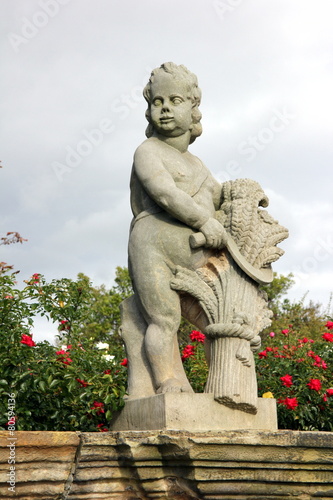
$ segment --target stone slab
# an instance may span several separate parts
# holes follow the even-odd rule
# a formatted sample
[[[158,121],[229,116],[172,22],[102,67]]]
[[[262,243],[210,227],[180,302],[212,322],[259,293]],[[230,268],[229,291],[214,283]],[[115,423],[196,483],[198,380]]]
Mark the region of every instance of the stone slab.
[[[272,431],[277,430],[276,400],[269,398],[258,398],[258,411],[256,415],[229,408],[215,401],[212,394],[167,393],[157,395],[147,398],[136,399],[127,401],[124,408],[120,413],[111,423],[111,431],[130,430],[182,430],[194,432],[198,431],[221,430],[261,430]]]
[[[298,500],[333,500],[333,432],[319,432],[279,430],[275,431],[255,430],[230,430],[193,432],[177,430],[133,430],[103,433],[39,432],[16,432],[16,484],[15,493],[9,492],[6,476],[0,477],[0,499],[35,500],[144,500],[284,500],[289,497]],[[1,472],[8,472],[7,430],[0,434]]]

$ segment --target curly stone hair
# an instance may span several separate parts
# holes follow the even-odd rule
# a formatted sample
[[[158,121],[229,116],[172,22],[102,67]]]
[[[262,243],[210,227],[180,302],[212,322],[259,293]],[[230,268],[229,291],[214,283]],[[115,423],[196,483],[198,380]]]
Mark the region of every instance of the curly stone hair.
[[[180,78],[186,81],[187,84],[191,93],[192,106],[192,114],[193,128],[191,131],[191,136],[190,143],[193,143],[196,138],[202,134],[202,126],[200,122],[202,115],[198,108],[201,101],[201,91],[198,85],[197,77],[192,73],[183,65],[177,65],[171,62],[167,62],[152,71],[149,81],[143,91],[144,97],[148,104],[145,116],[149,124],[146,130],[146,135],[149,139],[153,134],[154,130],[151,120],[150,110],[151,100],[151,85],[154,81],[157,78],[165,73],[168,73],[172,75],[176,78]]]

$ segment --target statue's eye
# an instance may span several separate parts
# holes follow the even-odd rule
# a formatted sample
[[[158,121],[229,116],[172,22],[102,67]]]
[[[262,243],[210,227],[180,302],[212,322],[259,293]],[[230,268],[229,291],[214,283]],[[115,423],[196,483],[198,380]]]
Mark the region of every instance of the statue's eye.
[[[178,105],[182,103],[183,101],[183,99],[179,97],[174,97],[172,100],[173,104]]]
[[[156,106],[161,106],[162,104],[162,100],[159,98],[157,98],[153,100],[153,104]]]

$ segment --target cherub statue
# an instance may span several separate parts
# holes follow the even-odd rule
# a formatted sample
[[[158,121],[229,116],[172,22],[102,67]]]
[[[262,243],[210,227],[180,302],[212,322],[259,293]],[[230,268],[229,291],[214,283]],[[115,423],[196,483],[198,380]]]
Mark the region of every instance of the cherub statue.
[[[223,218],[217,216],[222,204],[222,186],[211,174],[201,160],[188,151],[188,147],[201,133],[201,114],[199,110],[201,95],[196,76],[181,65],[166,63],[153,71],[143,94],[148,104],[146,115],[149,124],[146,131],[147,139],[136,149],[131,178],[131,205],[134,217],[131,226],[129,240],[129,270],[135,294],[122,303],[122,323],[121,330],[129,360],[128,398],[139,398],[167,392],[193,392],[184,372],[178,347],[177,334],[182,315],[199,328],[207,326],[209,314],[192,313],[199,307],[185,306],[181,296],[185,289],[176,278],[180,275],[180,269],[193,274],[201,269],[228,244],[228,237]],[[190,237],[199,232],[202,240],[198,245],[190,245]],[[261,187],[255,209],[261,204]],[[227,262],[228,258],[224,255],[222,259]]]

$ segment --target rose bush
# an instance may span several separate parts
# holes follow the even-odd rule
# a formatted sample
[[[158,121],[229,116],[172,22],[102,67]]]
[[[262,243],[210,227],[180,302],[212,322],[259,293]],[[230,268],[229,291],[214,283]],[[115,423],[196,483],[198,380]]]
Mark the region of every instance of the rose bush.
[[[66,279],[55,280],[48,284],[41,275],[35,274],[26,282],[26,286],[20,291],[16,286],[16,275],[9,266],[2,265],[0,272],[0,401],[1,410],[0,429],[6,429],[8,424],[7,394],[15,394],[15,424],[17,430],[59,430],[106,431],[113,413],[122,406],[126,380],[126,368],[120,364],[124,356],[124,350],[119,342],[109,342],[101,345],[81,334],[82,324],[89,318],[90,285],[87,279],[70,280]],[[61,347],[54,346],[47,342],[34,342],[32,333],[34,318],[37,313],[42,314],[58,324],[58,342]]]
[[[290,325],[279,332],[275,332],[267,337],[265,347],[257,356],[257,371],[259,395],[265,397],[273,397],[277,399],[278,418],[279,428],[306,430],[318,430],[333,431],[333,336],[331,332],[333,328],[333,321],[328,321],[322,325],[322,333],[317,332],[316,339],[299,336],[297,331]]]

